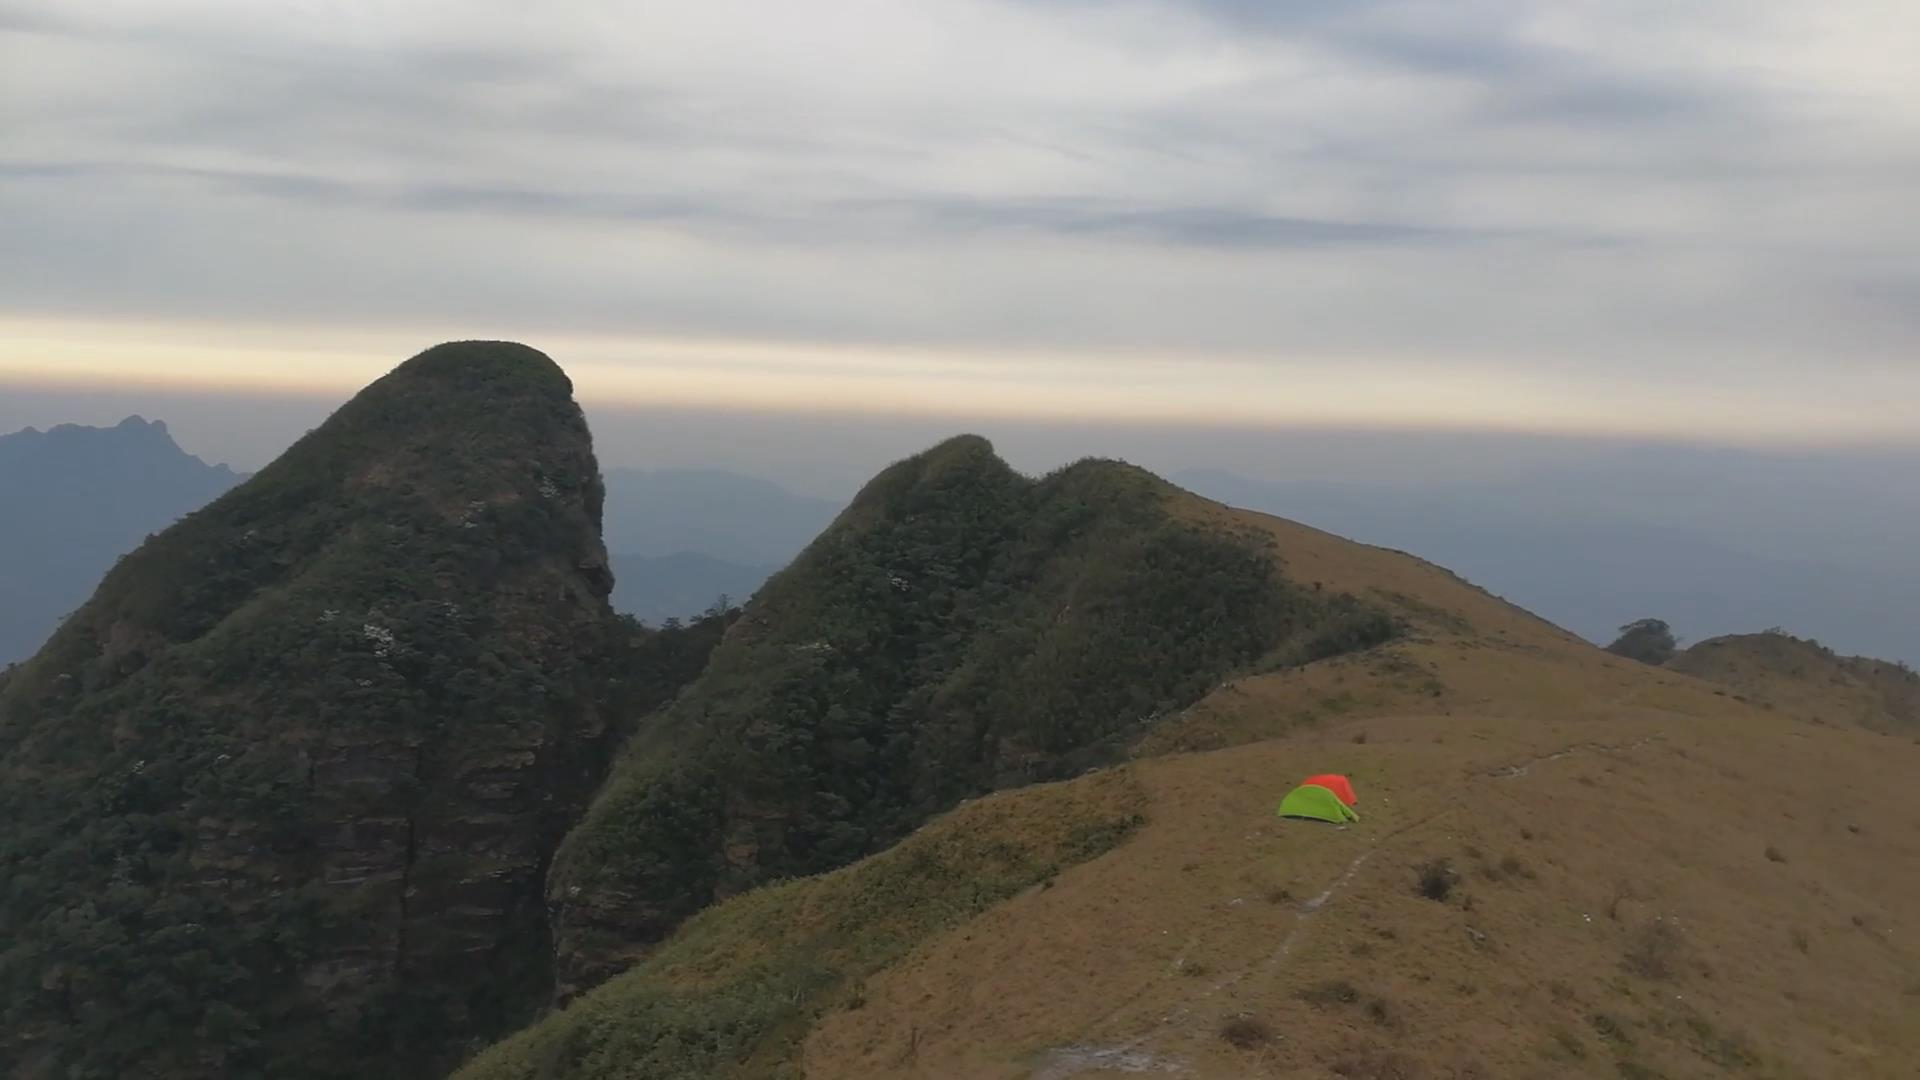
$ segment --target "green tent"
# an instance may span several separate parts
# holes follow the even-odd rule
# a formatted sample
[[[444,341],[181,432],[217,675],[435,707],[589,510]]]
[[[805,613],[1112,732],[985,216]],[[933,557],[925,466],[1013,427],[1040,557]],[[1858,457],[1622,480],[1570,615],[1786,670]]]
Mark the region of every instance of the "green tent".
[[[1321,821],[1338,824],[1360,820],[1357,812],[1347,805],[1330,789],[1318,785],[1306,784],[1295,789],[1284,798],[1277,811],[1278,816]]]

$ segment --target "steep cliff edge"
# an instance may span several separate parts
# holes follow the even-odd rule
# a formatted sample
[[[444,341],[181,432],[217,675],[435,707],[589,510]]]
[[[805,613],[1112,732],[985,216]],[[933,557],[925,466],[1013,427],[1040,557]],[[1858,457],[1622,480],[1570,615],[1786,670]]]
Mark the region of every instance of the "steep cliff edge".
[[[621,713],[655,708],[700,667],[717,625],[665,640],[616,619],[606,604],[611,582],[599,531],[603,492],[588,430],[564,373],[540,352],[507,343],[465,342],[431,348],[373,385],[255,478],[130,554],[42,651],[0,684],[0,1038],[0,1074],[32,1076],[419,1076],[518,1021],[546,995],[549,947],[540,891],[552,850],[598,784]]]

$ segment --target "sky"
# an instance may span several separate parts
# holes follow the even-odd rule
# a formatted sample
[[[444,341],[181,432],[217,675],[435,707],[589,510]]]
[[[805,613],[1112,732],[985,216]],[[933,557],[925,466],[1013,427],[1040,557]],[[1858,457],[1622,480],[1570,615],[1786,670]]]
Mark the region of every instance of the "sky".
[[[525,339],[567,365],[591,408],[694,415],[853,417],[919,427],[1060,425],[1151,431],[1324,429],[1598,437],[1772,447],[1920,445],[1920,64],[1920,7],[1905,0],[1701,0],[1681,6],[1640,0],[974,0],[529,4],[521,0],[0,0],[0,394],[20,403],[146,392],[169,400],[274,402],[287,415],[343,396],[429,343],[468,336]],[[251,404],[205,438],[246,467],[274,445]]]

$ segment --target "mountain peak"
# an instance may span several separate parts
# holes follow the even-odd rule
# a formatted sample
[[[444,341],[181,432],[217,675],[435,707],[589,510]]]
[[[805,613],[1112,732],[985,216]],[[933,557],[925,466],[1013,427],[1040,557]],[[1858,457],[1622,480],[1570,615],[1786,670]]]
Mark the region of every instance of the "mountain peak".
[[[63,867],[48,891],[0,895],[4,985],[45,987],[46,994],[0,1003],[0,1059],[13,1058],[16,1038],[76,1073],[182,1075],[342,1076],[359,1071],[342,1047],[369,1047],[389,1075],[433,1073],[452,1048],[543,996],[542,875],[551,850],[596,783],[615,724],[610,687],[655,684],[609,667],[631,645],[605,601],[611,583],[599,534],[602,487],[587,425],[557,364],[524,345],[460,341],[418,355],[360,394],[249,481],[127,555],[41,652],[0,685],[0,819],[9,822],[0,862]],[[61,959],[62,897],[105,896],[114,867],[137,866],[138,884],[88,912],[103,933],[134,942],[145,970],[179,973],[179,982],[120,980],[101,955]],[[164,937],[148,927],[185,924],[231,930]],[[157,1019],[182,1002],[203,1011],[184,1023]],[[100,790],[116,791],[108,809],[75,814]],[[63,1000],[87,1000],[86,1016],[63,1014]],[[217,986],[191,973],[226,971]]]
[[[423,351],[399,366],[390,377],[401,381],[430,380],[453,386],[469,386],[492,380],[523,381],[529,384],[571,393],[573,384],[558,364],[541,351],[517,342],[492,340],[463,340],[443,343]]]

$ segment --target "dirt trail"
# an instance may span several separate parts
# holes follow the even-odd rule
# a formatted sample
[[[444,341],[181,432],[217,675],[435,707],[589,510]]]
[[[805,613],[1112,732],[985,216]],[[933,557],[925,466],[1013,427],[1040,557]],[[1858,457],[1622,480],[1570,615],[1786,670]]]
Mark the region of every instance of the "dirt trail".
[[[1583,753],[1617,754],[1630,752],[1644,747],[1661,739],[1660,735],[1651,735],[1629,744],[1618,745],[1587,742],[1572,745],[1554,753],[1533,758],[1517,765],[1510,765],[1479,772],[1473,775],[1483,778],[1510,779],[1526,776],[1537,765],[1560,760]]]
[[[1304,937],[1315,917],[1331,908],[1368,862],[1388,843],[1451,815],[1451,809],[1431,814],[1382,834],[1355,858],[1319,894],[1301,903],[1295,910],[1294,924],[1263,963],[1248,967],[1205,987],[1137,1036],[1112,1046],[1074,1046],[1048,1051],[1040,1068],[1031,1074],[1032,1080],[1065,1080],[1081,1074],[1096,1071],[1186,1073],[1185,1062],[1156,1056],[1140,1048],[1163,1034],[1191,1020],[1202,1005],[1257,973],[1266,976],[1278,971]]]
[[[1090,1072],[1159,1073],[1179,1074],[1188,1071],[1186,1063],[1170,1057],[1159,1057],[1141,1048],[1192,1018],[1206,1003],[1257,974],[1268,977],[1278,972],[1304,939],[1316,916],[1331,908],[1367,864],[1389,844],[1455,813],[1451,807],[1402,825],[1377,837],[1346,866],[1319,894],[1301,903],[1295,910],[1295,922],[1263,963],[1252,965],[1206,986],[1144,1031],[1130,1039],[1113,1045],[1077,1045],[1049,1051],[1031,1080],[1066,1080]],[[1638,750],[1663,739],[1655,733],[1629,743],[1614,744],[1584,741],[1513,764],[1471,771],[1469,779],[1516,779],[1529,775],[1536,766],[1584,754],[1618,755]],[[1109,1012],[1109,1019],[1125,1011],[1130,1001]],[[1184,961],[1185,950],[1175,966]]]

